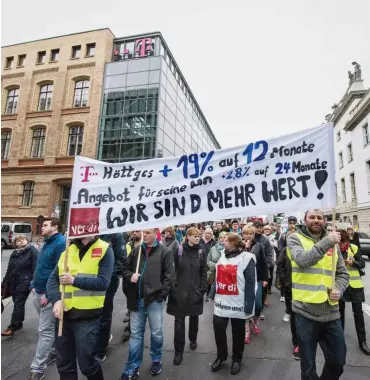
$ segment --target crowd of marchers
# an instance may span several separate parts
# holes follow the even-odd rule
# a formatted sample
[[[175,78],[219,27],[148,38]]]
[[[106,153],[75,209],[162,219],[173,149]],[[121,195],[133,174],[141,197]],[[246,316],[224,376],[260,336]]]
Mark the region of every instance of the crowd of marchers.
[[[27,380],[44,380],[46,366],[55,360],[61,380],[76,380],[78,376],[77,362],[82,373],[90,380],[103,380],[104,376],[101,364],[106,359],[107,349],[110,340],[114,298],[120,284],[127,299],[127,312],[122,340],[129,341],[129,353],[120,380],[138,379],[144,352],[145,325],[148,319],[150,332],[151,375],[156,376],[162,372],[163,322],[165,312],[174,317],[174,366],[181,365],[186,342],[185,318],[189,317],[188,339],[191,350],[196,350],[199,327],[199,317],[203,312],[204,302],[213,302],[213,326],[217,355],[211,367],[213,372],[222,370],[231,352],[230,372],[233,376],[241,370],[244,348],[261,333],[265,319],[264,308],[268,307],[272,286],[276,286],[286,307],[283,321],[291,324],[292,357],[301,363],[301,380],[315,379],[338,380],[343,372],[347,351],[344,336],[345,303],[351,302],[359,346],[365,355],[370,355],[367,344],[362,304],[365,300],[362,279],[365,267],[357,234],[352,228],[336,231],[326,229],[325,219],[321,210],[308,210],[305,215],[303,224],[298,224],[294,216],[288,218],[288,229],[283,232],[277,223],[264,223],[259,220],[245,223],[235,220],[230,223],[219,222],[168,227],[163,230],[149,229],[129,233],[86,237],[72,240],[68,249],[68,267],[65,269],[66,239],[61,232],[61,221],[53,218],[44,220],[42,231],[45,240],[39,252],[23,234],[14,238],[15,249],[10,257],[8,267],[2,283],[2,298],[13,297],[13,311],[10,324],[1,336],[12,337],[22,328],[25,315],[25,303],[30,294],[39,317],[38,342]],[[318,343],[324,352],[325,362],[321,377],[316,373],[316,351]],[[228,350],[226,330],[230,320],[232,330],[232,349]],[[62,335],[58,336],[59,323],[63,323]],[[331,283],[333,267],[335,272],[335,283]]]

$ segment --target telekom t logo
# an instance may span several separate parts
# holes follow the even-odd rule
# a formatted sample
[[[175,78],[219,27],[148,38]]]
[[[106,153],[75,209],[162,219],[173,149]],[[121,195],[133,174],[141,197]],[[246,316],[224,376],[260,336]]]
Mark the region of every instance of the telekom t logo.
[[[148,51],[149,52],[153,51],[152,38],[149,37],[145,38],[139,39],[135,41],[135,51],[138,55],[140,57],[144,57],[148,55]]]
[[[92,176],[97,176],[98,174],[98,173],[94,171],[94,166],[82,166],[80,167],[81,173],[81,177],[83,177],[82,181],[80,182],[89,182],[89,177]]]

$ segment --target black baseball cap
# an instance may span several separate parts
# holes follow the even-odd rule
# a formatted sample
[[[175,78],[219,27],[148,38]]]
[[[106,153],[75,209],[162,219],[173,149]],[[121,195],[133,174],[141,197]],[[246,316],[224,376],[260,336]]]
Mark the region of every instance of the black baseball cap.
[[[289,222],[293,221],[297,223],[297,218],[295,216],[292,216],[288,217],[288,222]]]
[[[257,221],[254,221],[253,225],[255,226],[253,227],[263,227],[264,224],[259,220],[255,220]]]

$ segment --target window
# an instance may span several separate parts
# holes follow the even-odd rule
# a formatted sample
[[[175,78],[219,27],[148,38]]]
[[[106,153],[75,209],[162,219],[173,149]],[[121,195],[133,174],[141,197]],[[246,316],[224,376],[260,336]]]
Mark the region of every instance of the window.
[[[51,51],[50,60],[51,62],[55,62],[59,60],[59,54],[60,50],[58,49],[54,49],[52,50]]]
[[[343,154],[341,151],[339,154],[339,167],[340,169],[343,168],[344,164],[343,163]]]
[[[337,142],[340,141],[341,137],[341,133],[339,130],[336,135],[337,137]]]
[[[1,159],[8,159],[8,155],[10,146],[11,136],[11,131],[6,131],[1,133]]]
[[[73,46],[72,49],[72,57],[70,58],[80,58],[81,52],[81,45],[77,45],[79,46]]]
[[[92,44],[87,44],[86,47],[86,56],[91,57],[95,55],[95,50],[96,44],[94,43],[90,43]]]
[[[40,88],[39,102],[38,109],[40,111],[46,111],[51,109],[52,93],[53,89],[53,85],[52,84],[48,84],[43,86]]]
[[[348,161],[349,163],[353,161],[353,157],[352,144],[350,144],[352,143],[348,144],[347,148],[348,150]]]
[[[33,131],[32,143],[31,152],[31,158],[38,158],[42,157],[44,153],[45,137],[46,129],[44,128],[38,128]]]
[[[346,195],[345,180],[343,177],[341,180],[341,185],[342,201],[344,203],[346,203],[347,199],[346,201]]]
[[[9,232],[10,230],[10,226],[8,225],[2,225],[1,230],[1,232]]]
[[[18,58],[18,63],[17,67],[24,67],[25,64],[26,54],[22,55],[19,55]]]
[[[370,193],[370,160],[366,162],[366,169],[367,177],[368,189],[368,193]]]
[[[350,176],[350,181],[352,196],[352,200],[353,200],[357,199],[356,192],[355,178],[355,174],[353,173],[351,173]]]
[[[31,233],[32,230],[31,225],[25,224],[19,224],[14,226],[14,233],[18,234]]]
[[[19,88],[17,88],[8,91],[6,105],[5,114],[7,115],[12,114],[16,114],[17,110],[18,99],[19,95]]]
[[[76,156],[80,154],[82,149],[83,134],[84,128],[81,126],[73,126],[75,127],[70,127],[69,132],[68,145],[67,152],[67,156]]]
[[[14,59],[14,57],[7,57],[6,60],[5,68],[8,69],[10,69],[12,67]]]
[[[84,81],[79,81],[75,82],[74,98],[73,103],[73,107],[83,107],[87,106],[89,89],[89,80],[82,80]]]
[[[37,60],[37,64],[41,64],[45,63],[46,53],[46,51],[40,51],[42,52],[38,52]]]
[[[22,206],[31,206],[33,200],[33,196],[35,183],[32,181],[28,181],[23,183],[23,193],[22,202]]]
[[[370,138],[368,124],[367,122],[362,128],[363,130],[364,146],[368,145],[370,142]]]

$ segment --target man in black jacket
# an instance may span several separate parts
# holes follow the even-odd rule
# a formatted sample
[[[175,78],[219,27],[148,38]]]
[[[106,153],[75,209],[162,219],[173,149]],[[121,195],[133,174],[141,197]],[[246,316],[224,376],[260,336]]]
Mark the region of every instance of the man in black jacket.
[[[161,371],[161,361],[163,342],[163,314],[166,299],[175,279],[174,260],[172,252],[165,246],[157,241],[156,234],[156,229],[147,229],[143,231],[143,245],[135,248],[125,261],[123,268],[123,279],[126,283],[127,288],[127,306],[130,312],[130,321],[131,335],[129,345],[129,358],[120,380],[136,380],[139,376],[139,368],[143,358],[144,342],[144,338],[146,319],[148,316],[151,333],[151,351],[152,364],[151,373],[153,376],[158,375]],[[139,262],[138,273],[136,273],[138,261]]]

